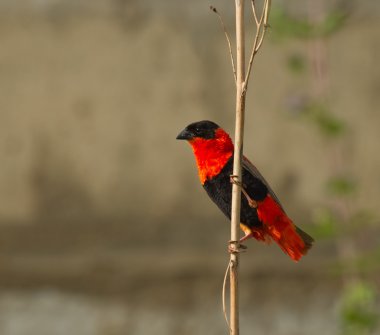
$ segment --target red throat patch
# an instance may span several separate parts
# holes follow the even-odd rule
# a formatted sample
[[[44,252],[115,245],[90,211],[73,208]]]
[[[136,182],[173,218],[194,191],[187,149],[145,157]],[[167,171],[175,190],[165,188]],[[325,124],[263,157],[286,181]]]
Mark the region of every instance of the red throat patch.
[[[195,156],[198,169],[198,172],[202,185],[209,179],[211,179],[215,176],[218,175],[232,155],[233,155],[234,147],[230,137],[223,129],[220,128],[215,131],[215,137],[212,139],[205,139],[198,137],[191,140],[189,142],[192,147]]]

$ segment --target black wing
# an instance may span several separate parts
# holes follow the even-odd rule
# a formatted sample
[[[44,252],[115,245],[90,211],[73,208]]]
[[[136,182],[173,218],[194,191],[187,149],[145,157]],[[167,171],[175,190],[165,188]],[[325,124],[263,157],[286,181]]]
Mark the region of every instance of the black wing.
[[[278,198],[274,192],[269,185],[269,184],[261,174],[257,168],[244,156],[243,157],[243,162],[242,160],[243,168],[244,169],[245,169],[249,172],[255,177],[259,179],[267,188],[269,193],[273,199],[274,199],[284,212],[285,214],[285,212]]]

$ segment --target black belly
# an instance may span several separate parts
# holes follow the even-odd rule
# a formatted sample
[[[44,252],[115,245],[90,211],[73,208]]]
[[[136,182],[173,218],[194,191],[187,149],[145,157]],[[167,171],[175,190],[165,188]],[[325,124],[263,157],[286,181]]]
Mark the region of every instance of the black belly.
[[[230,181],[230,175],[232,175],[233,169],[233,155],[219,174],[211,179],[206,181],[203,186],[210,197],[214,202],[229,219],[231,219],[232,185]],[[264,183],[259,179],[251,174],[250,172],[243,168],[243,184],[245,189],[251,198],[257,201],[263,200],[266,197],[268,190]],[[256,209],[249,206],[248,202],[244,195],[241,196],[241,211],[240,222],[249,227],[260,227],[263,225],[259,220]]]

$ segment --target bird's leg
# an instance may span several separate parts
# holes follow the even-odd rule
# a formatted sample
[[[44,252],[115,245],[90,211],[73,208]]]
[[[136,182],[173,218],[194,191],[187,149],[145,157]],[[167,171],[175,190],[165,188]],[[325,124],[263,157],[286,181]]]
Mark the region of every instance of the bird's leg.
[[[253,237],[253,233],[251,232],[242,237],[239,241],[239,243],[241,243],[248,239]]]
[[[234,175],[230,175],[230,182],[233,184],[235,184],[241,187],[241,190],[243,194],[247,200],[250,207],[255,208],[257,208],[257,202],[250,197],[244,187],[246,185],[243,185],[241,181],[238,180],[238,176]]]
[[[243,242],[249,238],[253,237],[253,233],[249,231],[249,233],[242,237],[238,242],[236,241],[229,241],[228,250],[231,253],[238,252],[243,251],[239,249],[247,249],[247,247],[239,243]],[[257,208],[257,202],[250,198],[250,197],[246,191],[242,182],[238,180],[238,176],[234,175],[230,175],[230,182],[237,185],[241,187],[241,190],[243,194],[246,198],[250,207],[255,208]]]
[[[246,198],[250,207],[253,208],[257,208],[257,202],[249,196],[247,192],[246,192],[244,188],[242,188],[242,192]]]

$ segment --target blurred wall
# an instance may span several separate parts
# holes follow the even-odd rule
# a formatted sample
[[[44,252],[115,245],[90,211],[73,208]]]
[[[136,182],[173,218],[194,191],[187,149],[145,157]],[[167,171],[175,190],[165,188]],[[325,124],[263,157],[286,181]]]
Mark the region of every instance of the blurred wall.
[[[226,263],[225,245],[229,230],[228,222],[210,202],[199,184],[192,153],[188,145],[174,140],[179,131],[193,120],[212,119],[233,133],[234,125],[234,85],[226,44],[217,19],[203,2],[176,1],[0,0],[0,333],[5,335],[116,334],[169,334],[219,333],[226,330],[220,304],[220,289]],[[307,91],[312,84],[311,75],[292,77],[287,68],[287,59],[294,53],[307,53],[306,41],[277,42],[270,33],[255,63],[247,104],[245,152],[256,164],[270,182],[292,218],[308,232],[314,210],[325,203],[325,181],[331,172],[329,146],[314,127],[287,109],[293,94]],[[250,242],[248,251],[242,258],[242,329],[253,329],[260,334],[335,334],[339,332],[338,298],[342,278],[330,274],[333,267],[336,272],[336,239],[319,240],[304,262],[294,264],[276,247]],[[352,14],[344,28],[328,39],[332,109],[348,126],[348,141],[340,142],[349,173],[356,177],[359,187],[354,206],[366,209],[378,217],[380,196],[379,105],[380,70],[378,66],[379,46],[379,2],[369,1],[350,1]],[[365,235],[357,237],[362,246],[377,245],[378,227],[372,227]],[[215,3],[232,32],[233,20],[229,1]],[[293,11],[304,10],[304,1],[291,1],[288,5]]]
[[[148,1],[119,1],[110,2],[20,1],[1,1],[0,37],[2,42],[0,56],[1,160],[3,164],[0,173],[0,222],[24,222],[91,217],[100,215],[129,217],[141,215],[167,219],[179,208],[188,208],[187,203],[192,202],[191,211],[213,211],[205,199],[191,202],[195,194],[203,194],[198,186],[190,149],[173,139],[179,130],[189,122],[199,119],[213,119],[232,132],[234,103],[233,84],[225,42],[215,17],[199,4],[191,9],[169,1],[158,8]],[[308,84],[307,78],[293,80],[286,69],[285,60],[289,53],[304,48],[300,43],[274,44],[268,41],[257,60],[248,101],[245,150],[272,183],[286,204],[307,211],[323,197],[322,182],[328,173],[323,142],[311,129],[284,112],[287,95]],[[349,123],[352,144],[347,148],[351,161],[350,169],[360,179],[361,191],[360,203],[377,212],[380,195],[380,157],[377,152],[379,117],[377,91],[379,72],[377,64],[379,32],[376,19],[363,21],[359,14],[348,26],[329,41],[333,103],[336,113]],[[371,9],[375,4],[369,1],[361,7]],[[221,9],[228,13],[228,5],[221,3]]]

